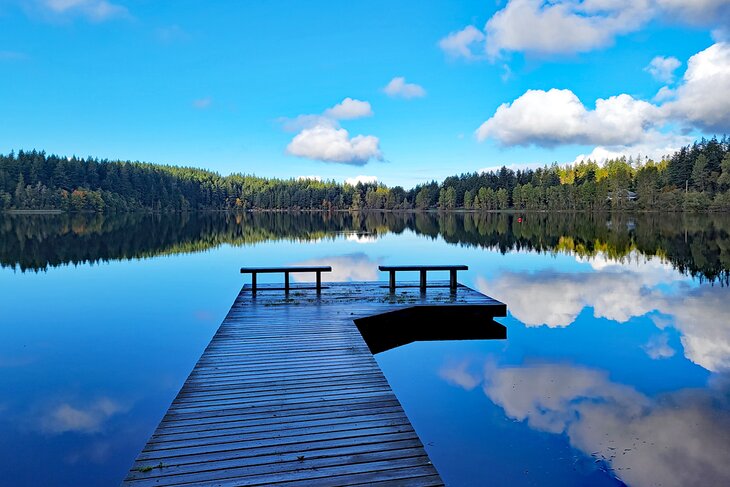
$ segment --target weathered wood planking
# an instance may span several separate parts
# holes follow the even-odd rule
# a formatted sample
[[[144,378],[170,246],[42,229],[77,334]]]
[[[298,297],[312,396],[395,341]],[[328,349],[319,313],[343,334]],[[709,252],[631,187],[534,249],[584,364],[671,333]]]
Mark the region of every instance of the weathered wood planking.
[[[140,454],[122,485],[139,487],[185,485],[207,486],[304,485],[373,485],[426,486],[443,485],[422,444],[353,320],[415,307],[446,306],[454,310],[483,308],[486,327],[494,316],[504,316],[505,305],[463,286],[451,291],[447,282],[445,287],[431,287],[423,294],[416,286],[400,288],[393,294],[384,283],[331,283],[320,291],[292,289],[288,294],[261,284],[255,296],[246,285],[154,433]]]

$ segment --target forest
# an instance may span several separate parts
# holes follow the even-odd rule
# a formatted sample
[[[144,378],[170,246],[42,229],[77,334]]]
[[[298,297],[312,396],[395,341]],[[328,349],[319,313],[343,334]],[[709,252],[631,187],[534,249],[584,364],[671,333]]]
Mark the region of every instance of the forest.
[[[136,162],[100,160],[92,158],[62,157],[35,150],[0,155],[0,210],[58,210],[66,212],[188,211],[203,210],[320,210],[462,210],[485,211],[501,210],[614,211],[730,211],[730,139],[724,138],[703,139],[657,161],[645,157],[612,159],[601,164],[591,160],[563,166],[555,164],[536,169],[511,170],[503,166],[499,171],[454,175],[439,183],[435,181],[408,189],[372,183],[352,185],[312,179],[274,179],[242,174],[223,175],[202,169]]]

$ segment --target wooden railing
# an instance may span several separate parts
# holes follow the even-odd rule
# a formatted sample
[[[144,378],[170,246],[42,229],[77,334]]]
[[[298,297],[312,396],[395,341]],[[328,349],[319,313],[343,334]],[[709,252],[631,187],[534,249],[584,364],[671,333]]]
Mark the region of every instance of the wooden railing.
[[[468,266],[464,265],[427,265],[425,266],[379,266],[379,270],[389,272],[389,287],[392,292],[396,287],[396,272],[403,271],[405,272],[410,271],[416,271],[420,273],[420,288],[423,292],[427,287],[427,272],[432,271],[449,271],[450,277],[450,289],[457,289],[457,272],[460,270],[468,270]]]
[[[247,267],[241,268],[240,272],[243,274],[251,274],[251,281],[252,291],[255,293],[257,289],[257,275],[265,273],[284,273],[284,291],[290,291],[290,280],[289,275],[292,273],[316,273],[316,288],[318,291],[322,289],[321,280],[321,272],[331,272],[332,268],[329,266],[294,266],[290,267]]]

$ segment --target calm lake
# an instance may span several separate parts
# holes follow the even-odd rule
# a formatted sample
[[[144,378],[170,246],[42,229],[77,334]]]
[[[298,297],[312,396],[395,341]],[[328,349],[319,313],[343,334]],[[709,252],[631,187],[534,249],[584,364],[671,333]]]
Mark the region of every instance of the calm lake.
[[[468,264],[459,281],[508,304],[509,316],[498,320],[507,327],[508,340],[414,343],[375,356],[444,480],[451,485],[730,486],[730,217],[683,215],[461,214],[202,214],[174,215],[0,215],[0,484],[16,486],[118,485],[155,428],[227,312],[245,280],[237,271],[242,266],[329,264],[335,269],[326,280],[351,281],[386,279],[376,270],[379,264]]]

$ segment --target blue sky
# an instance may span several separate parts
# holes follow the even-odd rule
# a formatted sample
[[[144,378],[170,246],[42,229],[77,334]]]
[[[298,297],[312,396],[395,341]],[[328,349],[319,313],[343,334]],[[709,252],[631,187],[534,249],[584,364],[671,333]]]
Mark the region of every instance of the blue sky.
[[[730,1],[628,0],[553,1],[513,0],[499,2],[405,1],[274,1],[217,2],[130,0],[0,0],[0,152],[36,148],[60,154],[126,159],[210,168],[224,174],[240,172],[279,177],[313,176],[343,180],[364,174],[389,184],[413,185],[434,178],[503,165],[520,166],[573,161],[580,155],[647,154],[656,157],[699,136],[730,132],[730,45],[724,42],[730,19]]]

